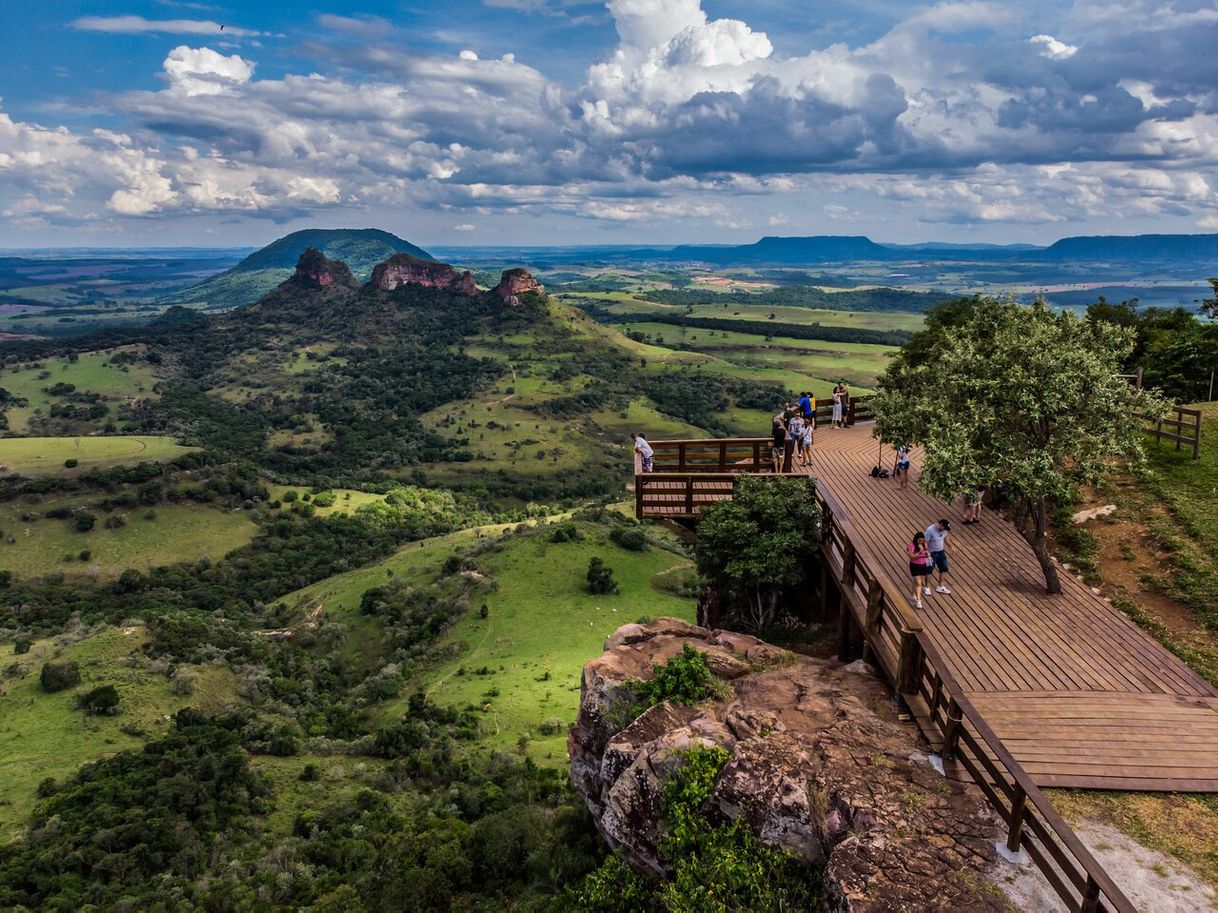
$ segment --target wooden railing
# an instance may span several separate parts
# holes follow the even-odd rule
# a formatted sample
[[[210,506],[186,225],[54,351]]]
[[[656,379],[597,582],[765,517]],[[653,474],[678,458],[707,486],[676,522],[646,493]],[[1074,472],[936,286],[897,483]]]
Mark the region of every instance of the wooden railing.
[[[851,618],[864,633],[868,657],[885,671],[904,700],[933,726],[941,739],[944,762],[958,762],[980,788],[1007,827],[1006,846],[1013,852],[1026,851],[1071,913],[1138,913],[1135,908],[1011,754],[975,707],[947,667],[921,623],[902,596],[873,569],[854,544],[861,540],[840,505],[819,482],[814,495],[822,511],[822,552],[826,572],[835,575],[841,595],[840,624],[848,626]],[[847,628],[838,642],[849,644]]]
[[[1191,446],[1193,459],[1200,459],[1200,443],[1202,414],[1199,410],[1176,405],[1171,408],[1171,417],[1152,419],[1153,424],[1144,429],[1147,434],[1155,438],[1156,443],[1166,440],[1175,442],[1177,451],[1181,450],[1183,445]],[[1165,426],[1175,430],[1165,430]]]

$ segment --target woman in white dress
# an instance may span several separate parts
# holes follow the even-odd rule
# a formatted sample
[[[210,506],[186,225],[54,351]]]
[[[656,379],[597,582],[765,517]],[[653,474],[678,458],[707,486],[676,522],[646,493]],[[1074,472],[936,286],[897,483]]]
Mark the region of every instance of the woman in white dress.
[[[842,426],[842,403],[841,399],[842,395],[841,385],[840,384],[834,388],[833,393],[832,422],[832,427],[839,428]]]

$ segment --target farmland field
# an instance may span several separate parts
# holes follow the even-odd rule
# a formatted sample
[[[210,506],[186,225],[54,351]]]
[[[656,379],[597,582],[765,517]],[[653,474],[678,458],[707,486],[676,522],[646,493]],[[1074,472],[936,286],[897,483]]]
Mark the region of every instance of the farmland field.
[[[172,438],[161,436],[119,436],[0,438],[0,464],[6,472],[29,476],[72,475],[95,468],[149,461],[166,461],[196,449],[177,444]],[[78,460],[78,466],[67,469],[63,464],[70,459]]]

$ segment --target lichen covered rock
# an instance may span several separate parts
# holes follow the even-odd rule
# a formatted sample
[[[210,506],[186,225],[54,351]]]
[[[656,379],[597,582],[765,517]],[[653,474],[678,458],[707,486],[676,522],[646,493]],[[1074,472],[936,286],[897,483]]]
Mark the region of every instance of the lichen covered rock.
[[[640,869],[663,874],[659,804],[664,782],[692,746],[722,746],[731,754],[718,779],[706,813],[718,824],[743,819],[761,839],[813,864],[824,864],[827,909],[855,913],[887,911],[998,911],[1010,909],[1003,895],[986,877],[994,864],[997,823],[977,789],[944,779],[918,753],[916,727],[896,721],[885,686],[872,676],[854,674],[837,664],[794,655],[746,635],[701,628],[673,618],[622,627],[606,641],[604,654],[584,667],[580,715],[569,736],[572,782],[592,812],[602,835]],[[652,667],[679,653],[686,642],[706,656],[711,671],[730,684],[731,698],[692,706],[662,704],[628,720],[634,698],[625,682],[652,677]]]

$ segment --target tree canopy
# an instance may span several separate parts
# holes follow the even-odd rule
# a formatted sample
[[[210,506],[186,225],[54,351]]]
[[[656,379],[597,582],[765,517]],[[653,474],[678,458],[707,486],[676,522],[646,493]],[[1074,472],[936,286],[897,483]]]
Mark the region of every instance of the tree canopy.
[[[744,622],[754,630],[763,631],[775,622],[784,590],[804,583],[804,576],[818,551],[821,512],[812,497],[813,480],[804,478],[770,478],[743,476],[738,480],[733,500],[716,503],[705,511],[700,520],[695,548],[698,571],[714,584],[724,603],[740,606]]]
[[[1142,459],[1139,413],[1161,413],[1165,402],[1156,394],[1138,390],[1117,375],[1134,344],[1134,330],[1106,320],[1089,322],[1068,312],[1054,313],[1042,301],[1028,307],[1009,300],[973,298],[951,306],[951,321],[936,320],[890,363],[873,401],[880,438],[891,445],[919,444],[926,448],[920,485],[930,493],[949,500],[965,493],[1001,486],[1014,501],[1016,524],[1040,560],[1049,592],[1059,592],[1056,569],[1047,552],[1046,535],[1050,506],[1070,498],[1080,485],[1095,484],[1114,461]]]

